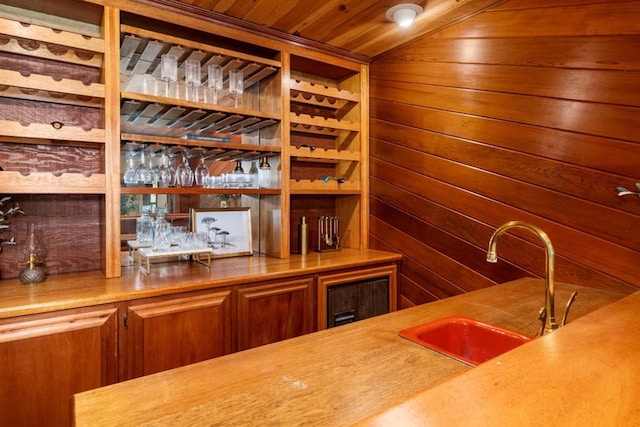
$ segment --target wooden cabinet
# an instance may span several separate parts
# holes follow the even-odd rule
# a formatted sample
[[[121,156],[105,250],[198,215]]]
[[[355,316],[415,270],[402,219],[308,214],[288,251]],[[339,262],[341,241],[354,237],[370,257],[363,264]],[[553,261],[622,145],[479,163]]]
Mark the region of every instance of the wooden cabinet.
[[[179,26],[166,27],[163,32],[153,31],[158,22],[127,14],[122,18],[120,52],[121,100],[120,111],[122,196],[130,210],[122,221],[132,222],[139,213],[142,205],[165,207],[172,213],[188,215],[189,209],[212,208],[233,205],[251,208],[253,251],[279,257],[284,256],[279,241],[282,224],[273,220],[273,210],[281,212],[284,206],[280,195],[278,166],[280,162],[281,132],[281,64],[276,51],[256,49],[262,56],[220,47],[210,43],[211,38]],[[125,176],[143,161],[151,168],[157,168],[162,162],[177,171],[181,161],[194,171],[201,165],[206,165],[211,178],[201,184],[185,185],[179,182],[163,185],[131,185]],[[184,70],[186,61],[193,61],[201,71],[202,84],[195,94],[185,97]],[[176,56],[179,81],[167,84],[161,81],[161,57],[166,54]],[[221,67],[224,83],[213,102],[208,86],[208,70],[211,65]],[[242,71],[243,91],[236,106],[229,85],[229,73],[234,70]],[[257,186],[258,166],[262,158],[268,159],[273,185],[266,188]],[[164,89],[158,92],[144,90],[144,82],[150,79],[160,83]],[[269,234],[256,231],[268,225]]]
[[[367,67],[356,63],[324,64],[312,59],[291,55],[290,90],[290,127],[289,131],[290,169],[289,191],[291,203],[291,242],[294,252],[298,251],[296,226],[301,216],[307,217],[311,239],[311,249],[327,249],[332,244],[325,244],[324,236],[319,236],[318,217],[339,217],[339,243],[341,247],[364,248],[368,247],[368,153],[367,149],[368,127],[366,103],[368,78]]]
[[[123,242],[131,239],[133,222],[143,204],[166,205],[185,222],[189,208],[216,208],[229,198],[233,207],[251,207],[253,251],[284,259],[297,250],[297,225],[301,216],[308,217],[312,247],[318,242],[316,219],[321,216],[339,216],[341,247],[368,248],[368,102],[368,66],[357,61],[244,31],[230,30],[213,20],[185,19],[179,14],[150,5],[116,1],[63,0],[55,10],[27,0],[14,0],[11,7],[0,7],[0,35],[9,40],[0,53],[0,162],[5,192],[24,195],[24,208],[49,230],[65,230],[66,236],[52,239],[48,262],[59,273],[103,268],[106,278],[121,276]],[[167,188],[123,186],[123,176],[133,155],[136,167],[144,153],[155,168],[164,154],[176,164],[184,151],[193,170],[203,156],[213,176],[231,172],[237,161],[247,173],[266,157],[271,167],[271,187],[265,188],[233,186],[211,188],[175,186]],[[202,90],[207,84],[207,65],[221,65],[226,79],[230,70],[241,69],[244,74],[244,91],[240,105],[233,104],[226,81],[215,104],[203,98],[185,100],[144,91],[144,80],[160,77],[160,57],[167,52],[178,56],[178,80],[184,82],[184,61],[197,60],[202,66]],[[62,215],[80,206],[92,209],[83,229]],[[76,241],[77,253],[57,249],[61,242]],[[226,138],[228,142],[191,139],[185,136]],[[4,277],[17,277],[15,270]],[[23,157],[15,162],[16,151]],[[72,258],[63,260],[60,252]]]
[[[232,352],[232,318],[231,291],[224,290],[202,294],[157,299],[147,302],[135,303],[128,308],[126,321],[128,370],[127,378],[138,377],[224,355]]]
[[[70,426],[71,396],[75,393],[114,383],[118,381],[117,307],[97,307],[83,310],[64,311],[44,316],[28,316],[0,321],[0,412],[3,425],[20,426]]]
[[[48,233],[48,273],[102,269],[108,278],[120,275],[119,252],[115,239],[117,222],[111,221],[118,213],[119,197],[114,197],[112,151],[113,131],[118,129],[113,114],[117,106],[111,84],[115,71],[111,47],[113,30],[117,30],[118,10],[75,0],[65,0],[54,8],[34,2],[25,2],[26,10],[0,4],[0,36],[3,40],[0,56],[0,163],[4,170],[0,174],[4,193],[13,194],[15,201],[20,201],[31,219],[16,222],[14,230],[19,236],[27,221],[35,222]],[[16,258],[7,264],[6,277],[17,277],[19,255],[10,255]],[[78,224],[78,215],[68,215],[79,206],[83,206],[82,224]],[[41,12],[40,7],[61,14],[56,16]]]
[[[313,285],[314,279],[310,277],[293,280],[240,288],[238,292],[238,320],[237,324],[238,334],[237,350],[240,351],[313,332],[314,328],[314,317],[313,308],[314,304]]]

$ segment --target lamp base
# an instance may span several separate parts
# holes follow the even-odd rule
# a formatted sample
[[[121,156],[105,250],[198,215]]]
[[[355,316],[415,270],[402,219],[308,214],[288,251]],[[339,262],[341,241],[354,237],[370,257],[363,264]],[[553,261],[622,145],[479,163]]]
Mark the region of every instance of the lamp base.
[[[24,284],[34,284],[42,282],[45,278],[46,274],[44,268],[36,266],[32,268],[27,267],[20,271],[19,276],[19,280]]]

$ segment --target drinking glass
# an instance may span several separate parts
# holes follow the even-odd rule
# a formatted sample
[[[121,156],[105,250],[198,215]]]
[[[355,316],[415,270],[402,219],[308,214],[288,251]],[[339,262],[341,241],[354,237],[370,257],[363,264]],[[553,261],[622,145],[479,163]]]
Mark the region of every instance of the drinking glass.
[[[133,158],[135,153],[128,153],[128,163],[127,168],[123,176],[123,182],[125,186],[136,186],[138,183],[138,181],[136,173],[136,169],[134,167],[134,162]]]
[[[229,90],[234,98],[234,104],[237,109],[238,106],[238,98],[242,95],[243,91],[243,71],[239,69],[233,69],[235,70],[230,70],[229,75]]]
[[[191,187],[193,184],[194,175],[188,163],[186,153],[183,152],[182,157],[182,162],[176,169],[176,181],[183,187]]]
[[[185,63],[185,86],[186,84],[185,92],[186,90],[185,98],[190,101],[199,101],[198,93],[199,87],[201,83],[201,66],[199,61],[193,60],[187,60]]]
[[[207,102],[214,104],[217,104],[217,95],[218,91],[222,90],[223,86],[223,70],[221,66],[213,64],[208,66],[208,89],[206,93],[207,95]]]
[[[205,181],[209,176],[209,170],[206,164],[205,165],[205,160],[204,156],[201,156],[200,163],[197,167],[195,171],[195,181],[196,185],[200,186],[204,186]]]
[[[159,165],[157,173],[158,185],[161,187],[171,187],[175,185],[175,171],[171,165],[169,161],[165,151],[163,151],[162,154],[161,164]]]
[[[144,150],[140,150],[140,163],[136,169],[136,175],[138,183],[144,186],[151,185],[155,179],[155,175],[151,169],[147,164]]]
[[[170,54],[162,54],[161,57],[161,81],[163,81],[163,95],[167,97],[171,97],[171,89],[177,81],[177,56]]]
[[[180,247],[181,243],[184,239],[184,235],[186,232],[186,227],[182,226],[173,226],[171,229],[171,244]]]
[[[157,96],[157,79],[150,75],[146,75],[144,76],[143,77],[143,93],[145,94]]]

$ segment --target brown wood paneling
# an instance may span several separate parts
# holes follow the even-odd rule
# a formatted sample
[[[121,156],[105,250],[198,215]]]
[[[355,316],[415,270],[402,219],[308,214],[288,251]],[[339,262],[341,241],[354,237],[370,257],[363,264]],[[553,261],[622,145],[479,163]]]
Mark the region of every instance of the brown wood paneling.
[[[616,186],[632,188],[639,179],[640,143],[638,57],[634,54],[640,46],[639,1],[599,1],[547,0],[535,3],[513,0],[378,58],[371,66],[370,141],[371,247],[391,247],[404,254],[399,283],[401,305],[408,306],[426,301],[429,295],[438,298],[520,277],[544,275],[544,254],[538,239],[530,233],[513,231],[499,239],[497,266],[484,262],[487,241],[496,227],[509,220],[522,220],[538,225],[548,233],[555,247],[556,280],[627,292],[640,288],[640,237],[636,231],[640,217],[640,203],[634,198],[618,198]]]
[[[480,221],[486,216],[488,221],[492,220],[490,211],[485,215],[482,211],[489,206],[485,200],[472,200],[468,193],[451,194],[450,200],[459,199],[458,203],[450,206],[459,206],[458,211],[447,208],[417,194],[385,183],[377,179],[372,179],[372,189],[381,201],[400,210],[412,212],[419,217],[415,220],[427,221],[434,228],[446,230],[460,240],[468,242],[476,246],[460,255],[467,257],[461,261],[466,265],[475,265],[485,259],[488,240],[494,228]],[[595,246],[589,249],[594,253],[608,253],[608,251],[580,240],[567,244],[567,256],[556,256],[557,279],[574,283],[597,282],[603,288],[622,291],[631,291],[633,287],[622,284],[609,276],[589,267],[575,262],[575,254],[584,254],[584,247]],[[505,242],[505,248],[500,244],[500,259],[504,258],[508,251],[512,251],[517,260],[516,265],[526,268],[529,274],[543,275],[544,262],[543,255],[540,244],[534,236],[523,235],[529,242],[515,242],[509,248],[509,243]],[[505,279],[493,275],[503,271],[504,267],[496,268],[490,264],[480,264],[479,270],[499,284]],[[552,236],[556,235],[554,228],[544,226]],[[556,248],[565,249],[563,242],[556,242]],[[566,236],[562,233],[563,237],[580,239],[581,236]],[[402,246],[399,246],[395,251],[402,251]],[[400,174],[392,169],[390,173]],[[376,214],[382,211],[375,209]],[[628,251],[629,257],[634,255]],[[435,247],[439,245],[428,243]],[[623,259],[627,255],[622,253]],[[468,204],[469,210],[464,206]],[[609,256],[603,261],[607,262]],[[473,289],[465,286],[467,290]],[[377,204],[371,206],[377,208]],[[594,257],[597,261],[600,257]],[[417,188],[421,187],[419,182]]]
[[[487,65],[506,65],[530,67],[553,67],[558,66],[576,69],[611,70],[623,70],[636,71],[640,70],[640,57],[635,53],[639,50],[640,37],[630,37],[622,39],[612,36],[606,36],[594,38],[568,37],[504,38],[489,39],[481,38],[431,39],[428,46],[416,43],[410,45],[403,49],[389,53],[384,58],[384,62],[400,62],[407,61],[449,63],[463,63],[470,64],[479,63]],[[616,52],[609,49],[613,45],[617,46]],[[565,52],[571,52],[570,56]]]
[[[443,31],[437,36],[447,38],[476,37],[494,37],[498,38],[517,37],[566,36],[637,35],[640,31],[640,11],[635,0],[630,1],[608,0],[601,1],[549,0],[533,3],[526,0],[511,0],[486,13],[467,20],[463,24],[451,26]]]
[[[101,224],[100,205],[104,197],[100,195],[14,195],[11,201],[19,203],[26,215],[18,215],[11,218],[11,230],[3,233],[4,238],[15,237],[18,245],[4,247],[0,259],[0,275],[4,279],[17,277],[21,269],[26,265],[22,251],[28,228],[32,222],[36,225],[37,238],[44,251],[43,265],[48,275],[95,270],[100,270],[101,261],[100,236],[94,232]]]
[[[532,84],[533,74],[521,75],[520,80],[513,81],[511,89],[514,93],[504,93],[510,88],[499,84],[488,84],[480,90],[463,87],[444,87],[464,84],[464,79],[479,80],[497,80],[504,78],[502,74],[483,73],[478,75],[462,76],[458,79],[449,78],[438,81],[436,86],[431,78],[425,78],[419,83],[392,82],[378,81],[371,86],[371,97],[377,97],[380,85],[386,93],[392,92],[394,101],[404,104],[414,104],[478,116],[482,116],[536,126],[546,127],[631,141],[640,130],[640,123],[636,119],[638,109],[627,106],[637,104],[628,94],[640,92],[640,86],[634,84],[635,88],[626,91],[627,105],[617,105],[606,103],[596,103],[594,98],[584,102],[563,98],[553,98],[553,89],[541,89],[539,95],[529,95],[523,92]],[[415,66],[412,70],[417,74],[423,69],[433,67]],[[450,67],[438,73],[454,73],[456,68]],[[583,86],[582,91],[589,91],[593,88]],[[556,79],[560,80],[566,78],[558,75]],[[590,119],[597,116],[598,120]],[[625,90],[620,86],[619,91]]]
[[[470,140],[474,140],[513,151],[530,154],[535,157],[552,159],[597,170],[633,177],[637,174],[636,164],[629,161],[629,153],[637,153],[640,149],[637,143],[542,127],[468,114],[464,112],[449,111],[395,103],[391,101],[376,99],[371,104],[371,114],[381,121],[395,123]],[[376,123],[372,119],[372,131],[381,132],[376,129]],[[633,179],[626,179],[624,185],[632,185]]]

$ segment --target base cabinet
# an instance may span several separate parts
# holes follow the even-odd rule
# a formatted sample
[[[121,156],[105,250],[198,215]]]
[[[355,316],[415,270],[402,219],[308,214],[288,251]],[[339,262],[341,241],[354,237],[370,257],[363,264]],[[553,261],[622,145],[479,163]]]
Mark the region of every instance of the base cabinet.
[[[238,337],[237,350],[240,351],[313,332],[314,328],[314,306],[313,277],[289,281],[242,288],[238,292]]]
[[[69,426],[73,394],[121,381],[167,370],[313,332],[326,323],[327,288],[387,277],[389,286],[389,311],[395,308],[396,263],[385,266],[287,277],[277,280],[231,285],[227,287],[187,292],[49,313],[0,319],[0,426]]]
[[[231,290],[221,291],[192,296],[165,298],[146,303],[133,305],[127,309],[128,359],[128,379],[159,372],[231,353],[232,349],[231,321],[232,317]]]
[[[71,397],[76,393],[114,383],[118,381],[117,320],[118,308],[105,307],[88,310],[70,310],[44,316],[27,316],[0,322],[0,424],[8,426],[71,426]]]

